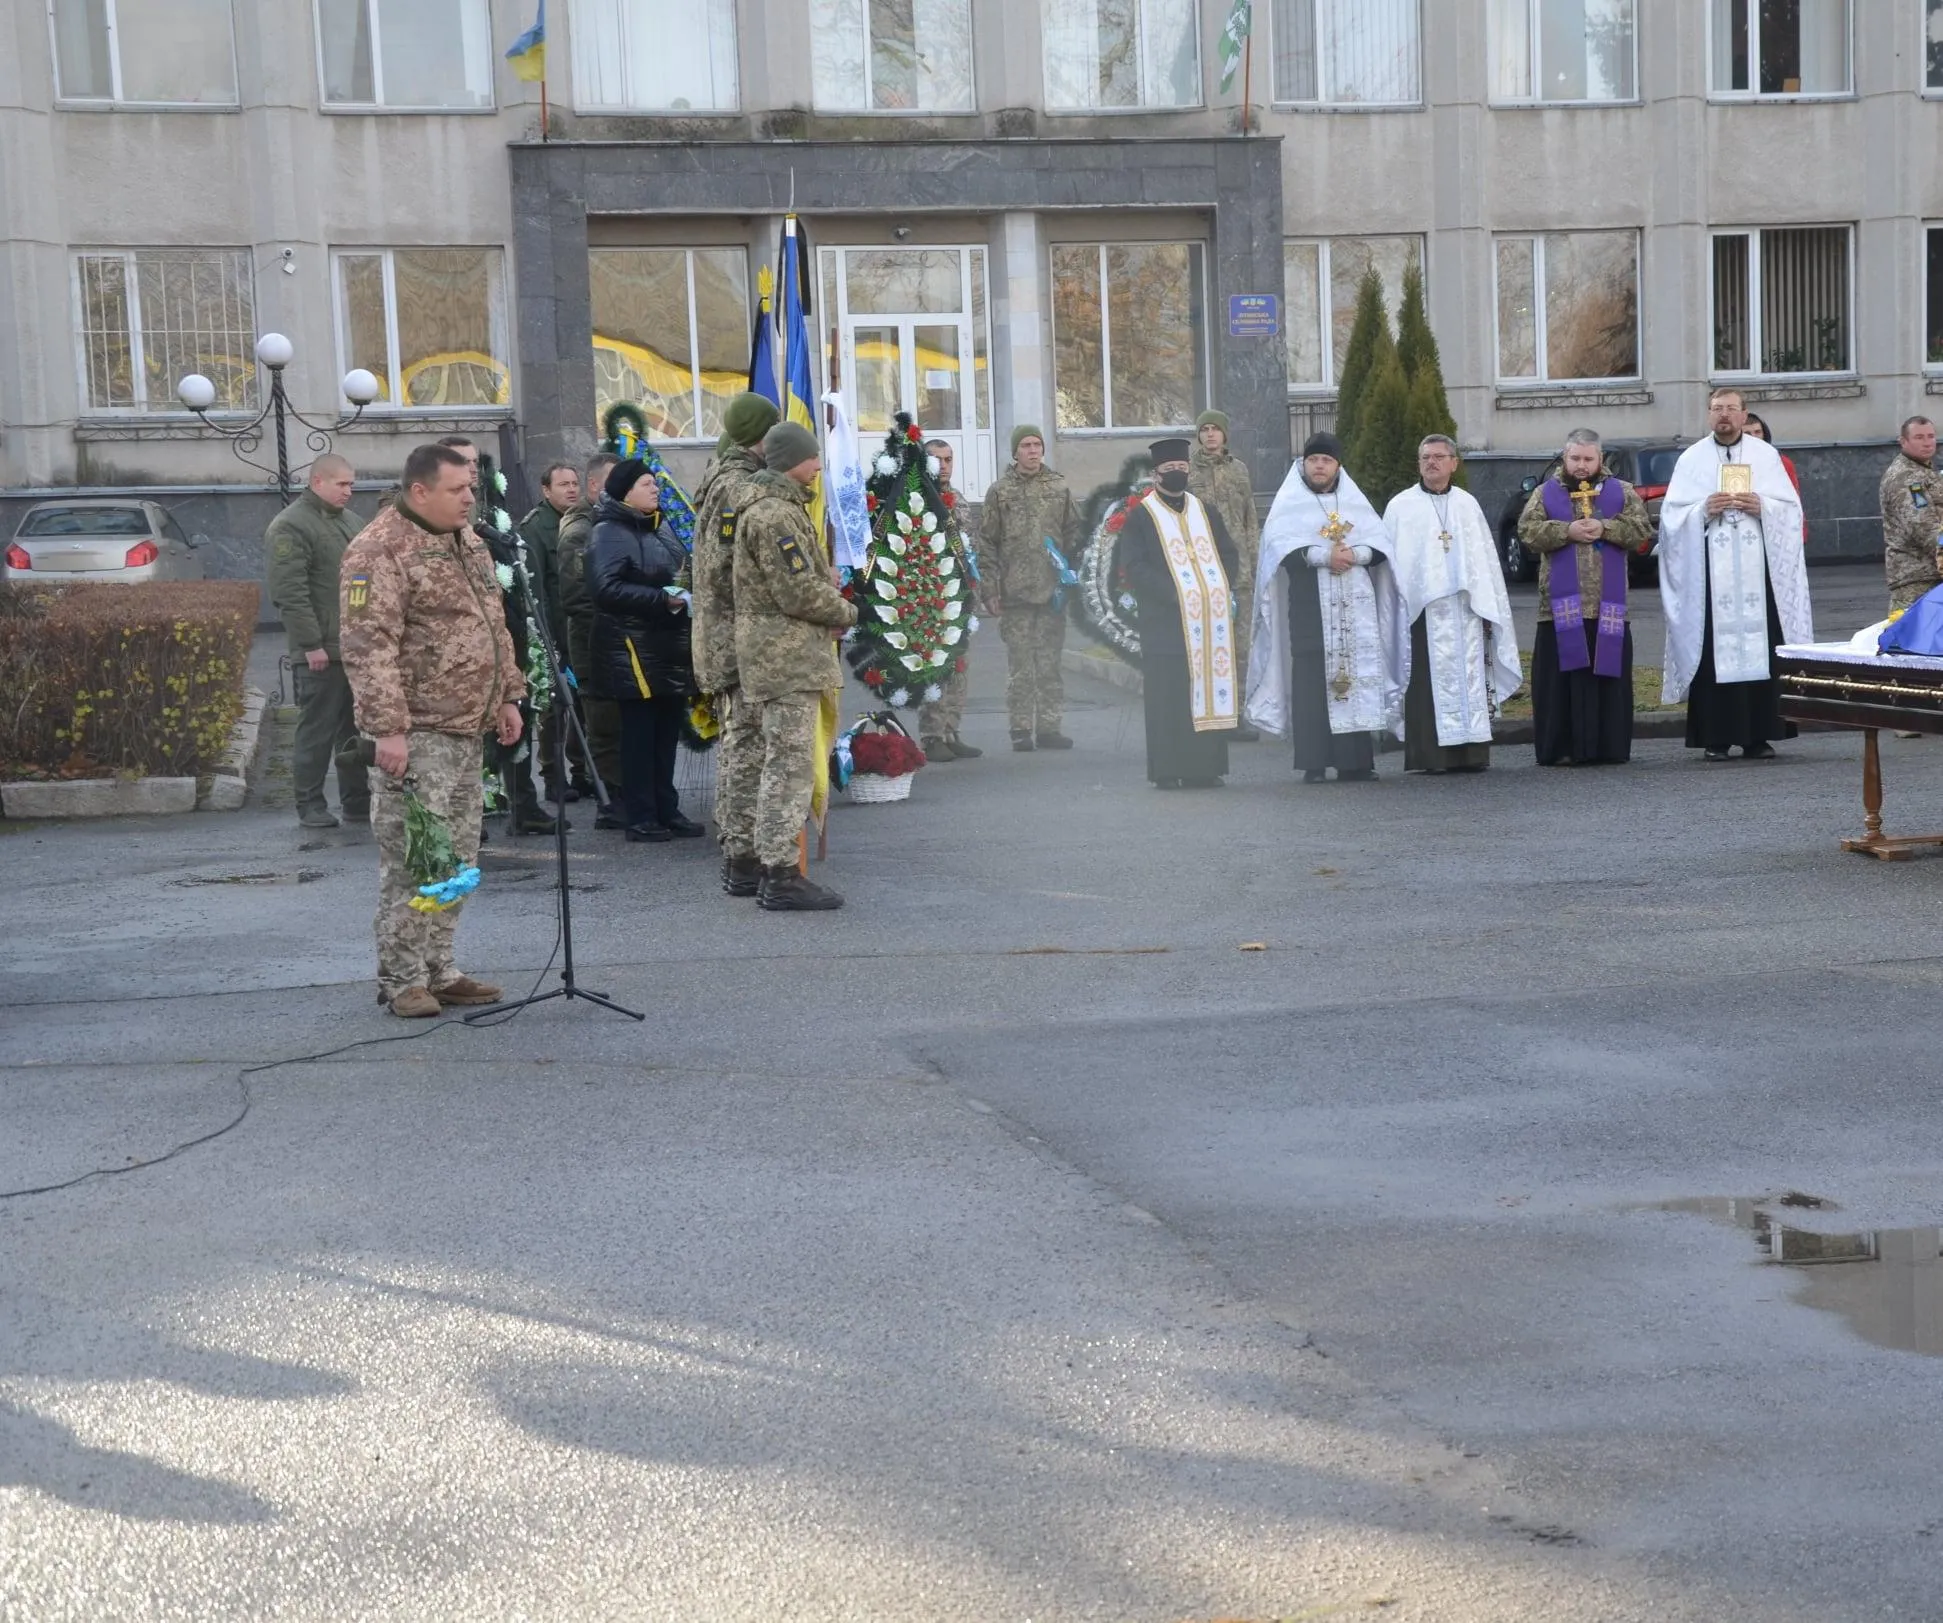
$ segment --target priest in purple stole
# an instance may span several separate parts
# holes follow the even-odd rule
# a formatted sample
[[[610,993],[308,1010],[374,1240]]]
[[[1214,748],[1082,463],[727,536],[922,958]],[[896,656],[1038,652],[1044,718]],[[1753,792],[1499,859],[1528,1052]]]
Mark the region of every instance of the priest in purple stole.
[[[1531,667],[1535,754],[1539,765],[1621,763],[1629,760],[1633,726],[1632,643],[1627,600],[1627,557],[1651,537],[1651,522],[1635,489],[1605,470],[1599,436],[1587,428],[1568,436],[1559,472],[1538,486],[1521,516],[1518,533],[1523,544],[1540,555],[1539,612]]]

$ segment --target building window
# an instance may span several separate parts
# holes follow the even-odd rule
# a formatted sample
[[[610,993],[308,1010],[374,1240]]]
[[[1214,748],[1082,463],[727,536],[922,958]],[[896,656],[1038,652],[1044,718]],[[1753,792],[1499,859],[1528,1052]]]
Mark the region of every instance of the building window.
[[[814,106],[830,111],[972,111],[974,106],[969,0],[810,0]]]
[[[1284,327],[1289,385],[1292,391],[1333,390],[1339,382],[1361,282],[1370,268],[1378,270],[1392,314],[1399,308],[1405,272],[1423,267],[1423,243],[1417,235],[1284,242]]]
[[[637,403],[647,415],[650,435],[656,439],[713,441],[723,432],[722,411],[746,388],[751,329],[746,250],[734,247],[685,249],[601,249],[590,252],[591,306],[597,407],[602,411],[617,400]]]
[[[488,0],[317,0],[318,41],[324,102],[328,105],[406,110],[490,109],[494,103],[492,46]]]
[[[1493,101],[1557,103],[1631,101],[1636,95],[1635,0],[1490,0],[1491,94]]]
[[[216,385],[216,411],[251,409],[256,396],[255,330],[251,257],[245,249],[90,250],[76,255],[74,270],[84,410],[153,412],[177,410],[175,391],[178,380],[189,373],[203,373]]]
[[[1850,230],[1845,226],[1716,233],[1713,239],[1713,370],[1718,374],[1840,373],[1851,370]]]
[[[510,372],[501,253],[497,248],[449,248],[441,249],[343,249],[333,254],[338,320],[340,372],[362,367],[379,379],[379,409],[428,410],[506,407],[510,401]]]
[[[1336,105],[1413,105],[1420,102],[1419,0],[1273,0],[1273,55],[1274,97],[1278,102]]]
[[[735,0],[658,0],[652,7],[633,0],[577,0],[573,13],[572,46],[576,105],[582,111],[733,111],[739,103]]]
[[[1582,382],[1633,379],[1640,375],[1638,235],[1630,230],[1499,237],[1496,242],[1498,376],[1505,382]]]
[[[1191,424],[1207,402],[1207,346],[1203,250],[1199,243],[1127,245],[1057,245],[1051,249],[1052,293],[1057,424],[1061,430],[1156,428]]]
[[[1926,231],[1926,291],[1925,362],[1932,367],[1943,367],[1943,225],[1931,224]]]
[[[1851,88],[1850,0],[1710,0],[1711,54],[1711,89],[1716,96],[1776,97],[1848,94]]]
[[[1924,44],[1925,48],[1925,85],[1930,92],[1943,91],[1943,0],[1926,0]]]
[[[1045,86],[1048,108],[1069,111],[1199,106],[1202,101],[1198,49],[1198,18],[1195,0],[1045,0]]]
[[[51,16],[59,95],[61,100],[146,105],[235,105],[238,99],[230,0],[51,0]]]

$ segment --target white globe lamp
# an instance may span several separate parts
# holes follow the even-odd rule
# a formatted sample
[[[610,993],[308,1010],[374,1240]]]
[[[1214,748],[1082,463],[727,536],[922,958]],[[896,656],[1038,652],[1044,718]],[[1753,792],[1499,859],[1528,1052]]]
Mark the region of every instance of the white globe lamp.
[[[192,373],[182,378],[177,385],[177,393],[184,406],[193,412],[201,413],[209,409],[215,402],[217,393],[214,383],[207,376]]]
[[[273,370],[281,370],[291,362],[295,349],[287,337],[279,333],[271,332],[261,336],[256,344],[255,353],[260,362]]]

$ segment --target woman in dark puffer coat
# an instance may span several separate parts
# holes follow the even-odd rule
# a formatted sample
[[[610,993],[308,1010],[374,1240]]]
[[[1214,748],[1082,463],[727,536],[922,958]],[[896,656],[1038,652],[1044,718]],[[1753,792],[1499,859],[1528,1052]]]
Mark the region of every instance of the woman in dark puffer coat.
[[[614,467],[594,510],[586,574],[595,608],[591,645],[594,670],[590,674],[601,693],[619,703],[624,813],[628,841],[658,841],[703,835],[703,826],[682,816],[673,778],[677,746],[694,687],[688,595],[678,584],[688,561],[682,545],[659,527],[659,496],[655,478],[643,461],[629,458]]]

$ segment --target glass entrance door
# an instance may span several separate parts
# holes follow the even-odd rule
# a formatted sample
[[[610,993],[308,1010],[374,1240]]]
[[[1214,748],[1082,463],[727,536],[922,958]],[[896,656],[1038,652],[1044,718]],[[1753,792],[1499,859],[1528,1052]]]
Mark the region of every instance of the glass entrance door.
[[[863,458],[869,463],[900,410],[908,412],[930,438],[942,439],[953,448],[955,487],[976,501],[995,477],[986,300],[986,252],[983,246],[891,248],[824,247],[821,252],[830,345],[825,364],[856,426]]]

